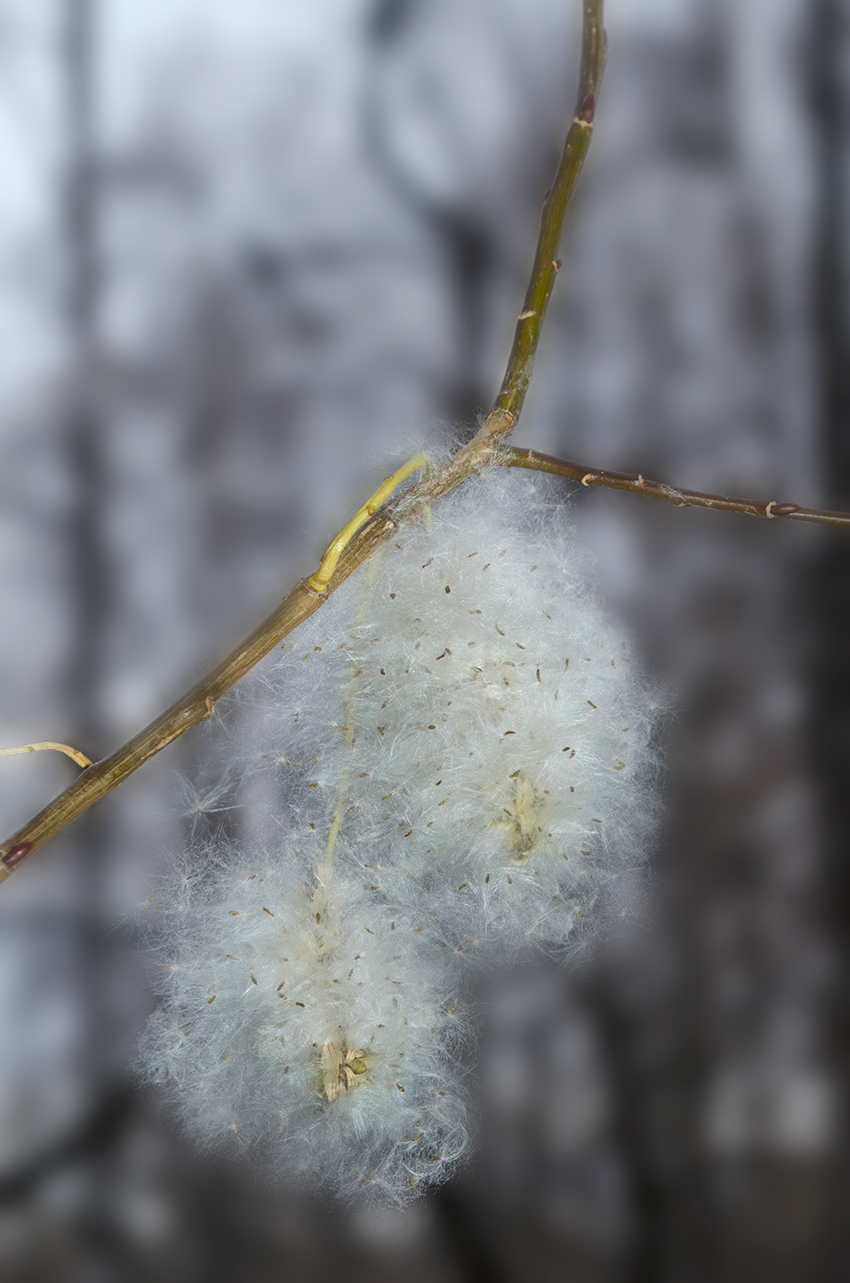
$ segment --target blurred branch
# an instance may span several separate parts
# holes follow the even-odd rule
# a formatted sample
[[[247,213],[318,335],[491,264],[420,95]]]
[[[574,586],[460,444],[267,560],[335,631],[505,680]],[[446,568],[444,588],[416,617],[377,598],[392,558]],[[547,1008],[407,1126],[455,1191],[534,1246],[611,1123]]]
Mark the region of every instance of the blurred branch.
[[[850,528],[850,513],[807,508],[793,503],[732,498],[674,487],[647,479],[643,475],[614,472],[560,459],[529,449],[503,445],[498,451],[495,462],[501,466],[522,468],[541,471],[565,477],[587,486],[597,486],[636,494],[680,507],[699,507],[765,518],[780,518]]]
[[[178,701],[108,758],[86,768],[73,784],[0,846],[0,882],[34,851],[179,736],[212,714],[217,701],[329,597],[379,546],[448,491],[496,462],[496,440],[509,434],[521,411],[548,302],[560,264],[555,260],[563,224],[590,141],[595,104],[605,59],[605,40],[602,25],[602,0],[587,0],[583,7],[583,35],[577,111],[569,130],[555,181],[545,200],[537,250],[528,289],[502,387],[490,415],[473,440],[401,496],[385,503],[345,546],[327,582],[320,566],[320,592],[305,579],[299,582],[276,609],[249,636]]]

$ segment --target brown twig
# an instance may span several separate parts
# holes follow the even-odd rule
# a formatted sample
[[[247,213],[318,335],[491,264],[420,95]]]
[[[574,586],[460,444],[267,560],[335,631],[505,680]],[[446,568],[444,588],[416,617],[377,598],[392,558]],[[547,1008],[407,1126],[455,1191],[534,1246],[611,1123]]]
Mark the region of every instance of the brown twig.
[[[650,480],[639,474],[619,473],[564,460],[529,449],[504,445],[497,450],[496,463],[502,466],[537,470],[565,477],[587,486],[595,486],[637,494],[680,507],[698,507],[766,518],[780,518],[850,528],[850,513],[807,508],[793,503],[733,498],[679,488]]]

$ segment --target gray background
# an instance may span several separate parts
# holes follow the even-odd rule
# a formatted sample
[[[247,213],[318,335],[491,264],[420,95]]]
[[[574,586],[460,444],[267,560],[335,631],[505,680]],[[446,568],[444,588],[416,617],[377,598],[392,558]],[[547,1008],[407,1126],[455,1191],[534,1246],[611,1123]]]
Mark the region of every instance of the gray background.
[[[566,0],[0,0],[0,683],[0,742],[65,739],[100,757],[143,725],[269,609],[422,426],[449,439],[470,431],[497,389],[531,258],[539,208],[573,103],[579,3]],[[176,744],[16,874],[0,893],[0,1264],[4,1278],[73,1280],[325,1278],[503,1280],[836,1280],[848,1277],[845,998],[848,552],[842,535],[673,508],[579,488],[572,510],[595,549],[607,599],[634,628],[644,660],[675,706],[665,739],[667,811],[645,909],[579,973],[529,968],[490,994],[479,1081],[486,1128],[479,1156],[450,1187],[390,1217],[284,1203],[251,1176],[194,1156],[125,1072],[136,1031],[152,1005],[134,923],[165,854],[185,841],[181,776],[208,752],[204,731]],[[518,443],[700,489],[850,507],[847,278],[850,4],[835,0],[609,0],[610,59],[590,154]],[[73,777],[72,764],[46,755],[4,759],[0,772],[1,827],[9,833]]]

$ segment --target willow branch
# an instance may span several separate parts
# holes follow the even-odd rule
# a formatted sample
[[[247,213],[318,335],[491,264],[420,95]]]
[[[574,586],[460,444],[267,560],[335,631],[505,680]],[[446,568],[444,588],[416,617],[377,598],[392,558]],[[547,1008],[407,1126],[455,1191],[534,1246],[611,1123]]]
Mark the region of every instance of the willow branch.
[[[602,0],[585,0],[583,7],[582,59],[576,108],[553,184],[544,199],[536,253],[528,287],[518,320],[505,375],[488,422],[492,434],[507,436],[518,421],[532,374],[534,361],[551,293],[561,265],[558,253],[563,225],[591,142],[596,104],[606,59],[606,41],[602,18]]]
[[[732,498],[679,488],[650,480],[639,474],[630,474],[600,469],[546,455],[530,449],[504,445],[499,448],[495,462],[500,466],[517,467],[545,472],[565,477],[587,486],[597,486],[636,494],[680,507],[699,507],[771,519],[777,518],[850,528],[850,513],[809,508],[787,502]]]
[[[0,846],[0,882],[37,849],[166,746],[211,715],[218,700],[308,617],[384,543],[452,488],[495,463],[494,440],[485,425],[473,440],[427,477],[381,507],[344,547],[326,586],[319,592],[303,579],[288,594],[277,608],[184,696],[109,757],[85,769],[70,786]]]
[[[0,846],[0,882],[10,875],[27,857],[166,746],[211,715],[218,700],[320,606],[381,545],[453,487],[495,463],[495,440],[509,435],[521,412],[548,301],[560,264],[555,261],[563,223],[590,142],[593,114],[605,58],[601,0],[586,0],[584,13],[578,106],[551,191],[546,198],[531,279],[502,387],[490,415],[473,440],[400,497],[389,500],[348,539],[348,530],[362,518],[362,508],[333,544],[334,551],[344,535],[347,539],[332,566],[326,558],[311,580],[301,580],[259,626],[185,695],[109,757],[85,769],[75,782]]]

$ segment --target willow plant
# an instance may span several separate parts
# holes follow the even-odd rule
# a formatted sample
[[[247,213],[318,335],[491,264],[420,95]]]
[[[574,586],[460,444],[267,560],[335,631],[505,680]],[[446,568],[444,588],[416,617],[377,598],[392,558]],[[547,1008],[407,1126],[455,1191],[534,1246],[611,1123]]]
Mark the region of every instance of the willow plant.
[[[234,750],[228,769],[241,780],[262,776],[281,806],[272,823],[235,847],[224,840],[191,848],[164,890],[161,939],[165,1000],[143,1039],[142,1071],[174,1092],[183,1121],[203,1144],[249,1145],[282,1175],[350,1194],[364,1186],[398,1202],[448,1173],[467,1147],[470,1128],[462,1056],[473,1023],[464,1006],[469,971],[536,945],[567,952],[583,941],[600,907],[624,911],[631,874],[644,857],[655,811],[653,736],[659,704],[633,664],[627,644],[597,601],[591,562],[550,488],[532,473],[547,473],[675,504],[847,527],[850,516],[778,502],[724,498],[562,460],[507,443],[521,414],[559,262],[560,233],[591,141],[605,58],[602,0],[585,0],[578,98],[555,179],[544,201],[538,244],[504,379],[489,414],[473,438],[444,458],[422,452],[388,477],[329,544],[315,572],[292,587],[278,607],[183,697],[110,756],[95,764],[65,744],[29,744],[5,752],[52,748],[69,753],[84,769],[73,784],[0,846],[0,879],[150,758],[213,713],[219,700],[298,629],[249,696],[259,710],[253,742]]]

